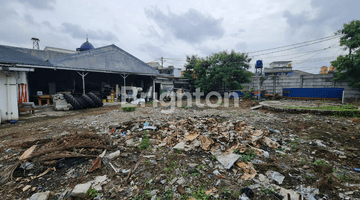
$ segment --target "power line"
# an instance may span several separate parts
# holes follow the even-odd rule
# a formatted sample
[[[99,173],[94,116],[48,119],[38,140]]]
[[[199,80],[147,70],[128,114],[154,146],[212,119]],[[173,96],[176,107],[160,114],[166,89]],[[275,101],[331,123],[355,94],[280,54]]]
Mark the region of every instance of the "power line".
[[[276,53],[290,50],[299,48],[303,47],[308,46],[322,42],[324,42],[330,40],[335,39],[337,38],[333,38],[325,40],[321,41],[315,42],[312,43],[299,46],[286,49],[272,52],[261,54],[250,56],[248,56],[253,58],[257,56],[266,55]]]
[[[313,40],[297,43],[289,45],[278,47],[267,49],[250,52],[247,52],[248,54],[260,52],[273,50],[278,49],[284,48],[287,47],[294,46],[302,44],[311,43],[309,42],[314,42],[319,43],[315,41],[323,42],[322,40],[326,41],[328,40],[337,38],[341,36],[342,35],[336,35],[334,36],[330,36],[326,37]],[[320,40],[322,41],[319,41]]]

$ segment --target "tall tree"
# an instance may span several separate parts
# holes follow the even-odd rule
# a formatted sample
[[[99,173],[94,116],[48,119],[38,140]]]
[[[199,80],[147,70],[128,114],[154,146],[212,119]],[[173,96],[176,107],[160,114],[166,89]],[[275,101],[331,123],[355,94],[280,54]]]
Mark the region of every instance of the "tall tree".
[[[249,63],[252,60],[244,53],[236,53],[234,50],[229,53],[227,51],[223,51],[218,53],[215,53],[205,58],[200,58],[196,56],[187,57],[187,64],[185,65],[186,69],[184,77],[189,79],[193,81],[195,87],[206,93],[215,90],[222,88],[227,89],[241,89],[241,83],[251,82],[250,76],[252,74],[245,70],[250,68]]]
[[[350,87],[355,88],[360,90],[360,20],[354,20],[347,24],[344,24],[342,29],[335,34],[344,34],[340,39],[340,46],[344,46],[344,50],[348,49],[349,51],[348,55],[343,56],[339,56],[336,60],[331,62],[332,65],[337,71],[335,75],[335,81],[346,81]]]

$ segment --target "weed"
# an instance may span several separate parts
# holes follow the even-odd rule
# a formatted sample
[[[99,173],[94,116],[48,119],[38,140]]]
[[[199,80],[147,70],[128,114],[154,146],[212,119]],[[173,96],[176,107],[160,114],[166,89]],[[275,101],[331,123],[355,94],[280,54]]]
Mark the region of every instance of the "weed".
[[[90,197],[94,198],[94,197],[98,196],[98,191],[94,189],[90,189],[87,191],[87,195]]]
[[[317,166],[331,166],[331,165],[326,163],[325,161],[321,160],[315,160],[313,164]]]
[[[125,112],[132,112],[136,110],[136,107],[122,107],[122,110]]]
[[[306,161],[306,160],[300,157],[299,156],[299,160],[303,163],[307,162]]]
[[[202,175],[199,173],[195,172],[190,174],[193,176],[201,177],[200,176]]]
[[[283,151],[284,150],[281,146],[276,149],[279,151]]]
[[[163,195],[164,199],[165,200],[172,200],[173,198],[173,191],[170,189],[164,192],[164,197]]]
[[[292,143],[292,149],[296,149],[296,147],[298,144],[298,139],[295,135],[293,142]]]
[[[252,160],[256,157],[256,154],[254,150],[251,150],[247,148],[247,150],[243,153],[245,154],[240,154],[242,156],[241,159],[243,162],[248,162]],[[238,152],[237,150],[238,153],[236,154],[239,154],[239,151],[237,148]],[[235,154],[235,149],[234,152]]]
[[[276,191],[274,187],[269,187],[268,189],[262,188],[260,188],[260,193],[262,194],[266,194],[271,195],[276,194]]]
[[[212,161],[216,161],[217,159],[216,155],[212,155],[211,159]]]
[[[204,189],[201,188],[199,189],[198,190],[193,192],[193,196],[195,199],[202,200],[206,200],[210,198],[210,195],[206,195],[206,193]]]
[[[150,142],[147,136],[147,132],[145,129],[144,132],[142,140],[140,146],[139,144],[139,149],[145,149],[149,148],[150,144]]]
[[[200,164],[200,165],[196,167],[197,172],[198,171],[202,169],[205,165],[204,164]]]

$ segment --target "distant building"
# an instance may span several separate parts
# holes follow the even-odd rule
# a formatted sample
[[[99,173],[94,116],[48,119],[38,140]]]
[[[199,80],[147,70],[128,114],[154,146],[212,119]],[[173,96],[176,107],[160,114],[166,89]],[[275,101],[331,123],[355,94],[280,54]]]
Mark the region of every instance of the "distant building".
[[[291,62],[293,61],[275,61],[269,64],[270,66],[270,68],[285,67],[291,67]]]
[[[312,73],[305,72],[300,70],[293,70],[292,67],[277,67],[273,68],[264,68],[264,72],[263,72],[265,76],[273,75],[280,76],[284,75],[291,76],[308,75],[312,75]]]
[[[180,68],[176,68],[173,66],[169,66],[164,68],[157,62],[147,62],[149,63],[145,63],[156,69],[159,71],[160,75],[165,76],[181,77],[181,70]]]

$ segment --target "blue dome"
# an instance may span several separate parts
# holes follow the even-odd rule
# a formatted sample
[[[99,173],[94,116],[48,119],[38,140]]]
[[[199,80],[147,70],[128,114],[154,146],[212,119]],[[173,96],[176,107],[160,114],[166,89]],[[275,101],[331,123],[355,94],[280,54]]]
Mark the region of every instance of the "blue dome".
[[[84,51],[94,49],[94,47],[90,42],[89,44],[88,40],[82,44],[81,47],[76,49],[78,51]]]

